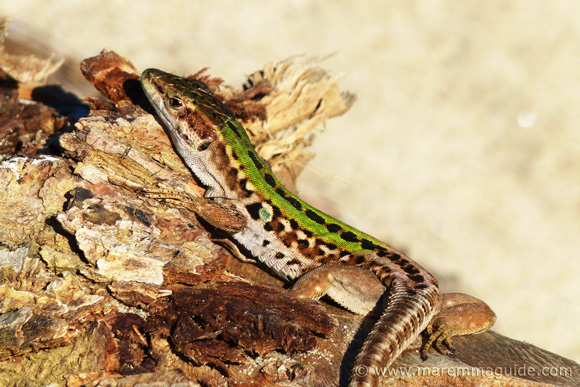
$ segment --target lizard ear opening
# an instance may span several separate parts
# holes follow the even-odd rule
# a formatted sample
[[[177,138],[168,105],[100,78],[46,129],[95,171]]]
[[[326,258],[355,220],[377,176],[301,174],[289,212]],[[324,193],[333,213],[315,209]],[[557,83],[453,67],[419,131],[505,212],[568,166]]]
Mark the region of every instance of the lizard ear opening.
[[[198,146],[197,150],[200,152],[204,151],[209,148],[209,147],[212,143],[212,141],[206,141],[204,142],[203,142]]]

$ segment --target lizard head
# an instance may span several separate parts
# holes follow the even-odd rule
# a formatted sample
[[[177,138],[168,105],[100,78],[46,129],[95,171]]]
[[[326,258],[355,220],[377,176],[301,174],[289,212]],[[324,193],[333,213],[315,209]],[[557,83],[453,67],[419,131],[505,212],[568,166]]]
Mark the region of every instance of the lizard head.
[[[205,196],[218,197],[227,197],[227,184],[224,170],[238,162],[234,160],[235,149],[245,149],[243,157],[247,157],[246,152],[256,153],[243,127],[236,121],[233,113],[213,93],[206,84],[198,80],[178,76],[155,69],[146,69],[141,76],[141,83],[144,91],[170,136],[173,144],[179,154],[192,171],[209,189]]]
[[[216,131],[230,119],[234,119],[234,115],[212,92],[205,83],[195,79],[181,77],[155,69],[148,69],[142,72],[141,82],[146,95],[165,126],[175,129],[168,132],[172,137],[177,136],[186,143],[189,149],[202,151],[208,148],[217,137]]]

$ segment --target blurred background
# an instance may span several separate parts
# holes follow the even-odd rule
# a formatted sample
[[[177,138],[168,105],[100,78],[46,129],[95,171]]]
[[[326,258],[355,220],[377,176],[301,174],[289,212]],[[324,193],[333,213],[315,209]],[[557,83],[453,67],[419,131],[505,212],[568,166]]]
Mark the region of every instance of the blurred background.
[[[319,55],[334,54],[322,65],[334,74],[343,74],[341,88],[355,93],[359,99],[345,116],[329,121],[324,131],[317,135],[313,149],[317,156],[298,180],[299,193],[305,200],[408,253],[440,279],[443,290],[465,292],[485,300],[498,315],[495,331],[580,361],[580,336],[577,328],[580,317],[580,83],[580,3],[569,0],[460,1],[311,1],[275,2],[255,1],[174,1],[154,2],[53,0],[49,2],[22,0],[0,2],[0,15],[11,17],[9,51],[28,49],[44,57],[52,52],[65,60],[64,74],[51,79],[82,96],[97,94],[77,70],[80,60],[97,54],[106,47],[130,59],[140,71],[150,66],[181,74],[191,74],[204,67],[233,86],[240,86],[248,73],[295,54]]]

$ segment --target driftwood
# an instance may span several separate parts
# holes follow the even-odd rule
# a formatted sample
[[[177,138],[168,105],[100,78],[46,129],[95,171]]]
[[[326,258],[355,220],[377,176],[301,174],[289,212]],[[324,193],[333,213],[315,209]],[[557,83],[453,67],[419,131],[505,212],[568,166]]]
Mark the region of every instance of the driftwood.
[[[186,208],[146,193],[167,187],[193,197],[203,195],[203,191],[173,151],[166,134],[148,110],[133,65],[110,51],[82,63],[83,74],[108,98],[107,102],[86,99],[85,105],[58,89],[32,83],[22,77],[0,56],[2,105],[1,109],[0,218],[0,386],[73,386],[194,385],[212,386],[243,385],[326,386],[344,384],[362,339],[375,320],[355,315],[327,303],[293,298],[260,266],[239,262],[214,241],[219,237]],[[251,74],[243,91],[221,86],[218,93],[245,125],[264,160],[268,160],[277,175],[290,188],[310,156],[305,150],[312,139],[312,131],[331,117],[345,113],[354,101],[353,95],[339,92],[335,79],[320,68],[318,59],[294,57]],[[425,362],[419,356],[420,339],[393,364],[381,385],[432,386],[579,385],[580,365],[532,346],[490,332],[455,339],[456,356],[446,356],[433,351]],[[72,127],[60,112],[34,98],[40,88],[45,100],[63,101],[69,112],[85,112]],[[221,81],[200,73],[196,74],[218,91]]]

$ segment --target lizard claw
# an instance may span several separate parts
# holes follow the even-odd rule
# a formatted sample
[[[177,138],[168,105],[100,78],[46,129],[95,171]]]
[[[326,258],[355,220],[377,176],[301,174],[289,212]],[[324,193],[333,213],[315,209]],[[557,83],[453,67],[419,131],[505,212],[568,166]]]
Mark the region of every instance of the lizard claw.
[[[421,347],[420,351],[421,359],[425,361],[428,357],[427,353],[431,347],[435,347],[437,350],[439,352],[446,355],[455,355],[455,349],[452,343],[451,339],[452,335],[449,328],[445,324],[438,326],[434,328],[433,324],[430,324],[425,331],[425,335],[426,339]]]

